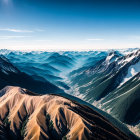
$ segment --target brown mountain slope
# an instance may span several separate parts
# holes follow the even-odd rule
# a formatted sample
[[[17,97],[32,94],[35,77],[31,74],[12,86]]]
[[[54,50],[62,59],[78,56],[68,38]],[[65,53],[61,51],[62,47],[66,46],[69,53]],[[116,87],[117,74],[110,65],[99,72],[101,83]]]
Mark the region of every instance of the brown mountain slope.
[[[101,140],[128,140],[132,139],[127,136],[113,125],[110,122],[97,112],[90,108],[86,106],[60,96],[54,95],[38,95],[31,92],[27,90],[17,87],[5,87],[0,93],[0,139],[20,140],[22,139],[29,140],[57,140],[61,139],[82,140],[90,139]]]

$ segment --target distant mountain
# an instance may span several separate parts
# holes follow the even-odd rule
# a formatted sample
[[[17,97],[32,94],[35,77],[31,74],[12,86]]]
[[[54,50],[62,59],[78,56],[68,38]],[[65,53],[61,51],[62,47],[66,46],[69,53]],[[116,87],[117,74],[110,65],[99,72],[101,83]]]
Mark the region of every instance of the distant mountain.
[[[53,92],[51,93],[63,92],[63,90],[59,89],[59,88],[48,81],[44,81],[44,82],[40,80],[35,80],[29,75],[23,72],[22,72],[19,70],[13,65],[12,65],[8,59],[1,55],[0,58],[0,87],[1,89],[8,85],[19,86],[23,87],[24,88],[29,88],[27,89],[31,90],[35,92],[42,93],[49,93]]]
[[[104,116],[95,108],[93,109],[88,106],[88,104],[82,101],[69,95],[68,97],[66,94],[60,96],[56,94],[44,95],[39,95],[22,88],[16,87],[6,87],[0,91],[0,139],[5,140],[22,140],[22,139],[26,140],[30,139],[41,140],[64,140],[66,139],[77,140],[75,139],[82,140],[98,139],[103,140],[107,139],[110,140],[138,140],[138,138],[134,135],[120,123],[116,120],[114,120],[115,124],[110,121]]]
[[[70,69],[76,63],[75,60],[66,55],[62,55],[58,53],[44,52],[16,52],[18,51],[9,52],[8,50],[7,55],[5,52],[5,56],[21,71],[29,75],[36,80],[37,79],[43,81],[41,80],[49,81],[55,85],[62,89],[68,89],[68,85],[66,85],[64,82],[63,84],[63,79],[60,75],[61,72],[62,74],[62,71],[66,71]],[[65,84],[66,86],[64,86]]]

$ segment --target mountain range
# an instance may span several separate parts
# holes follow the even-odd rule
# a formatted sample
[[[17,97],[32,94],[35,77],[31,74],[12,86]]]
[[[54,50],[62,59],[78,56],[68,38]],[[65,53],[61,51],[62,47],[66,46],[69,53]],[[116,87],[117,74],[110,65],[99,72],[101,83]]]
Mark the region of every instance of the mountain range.
[[[0,90],[1,88],[0,97],[0,106],[1,110],[0,119],[0,137],[4,139],[9,139],[9,137],[20,139],[114,139],[137,139],[140,134],[140,86],[140,49],[117,50],[96,51],[78,52],[56,52],[36,51],[26,52],[20,51],[0,50]],[[7,128],[10,134],[7,137]],[[26,129],[22,130],[24,126]]]

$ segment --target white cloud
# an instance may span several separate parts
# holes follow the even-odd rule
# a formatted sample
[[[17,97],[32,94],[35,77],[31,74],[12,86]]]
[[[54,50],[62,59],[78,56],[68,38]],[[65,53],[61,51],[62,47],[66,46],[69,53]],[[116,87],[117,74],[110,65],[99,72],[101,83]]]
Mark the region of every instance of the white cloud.
[[[23,30],[17,29],[7,28],[3,28],[5,29],[0,29],[0,31],[6,31],[19,33],[30,33],[35,31],[29,30]]]
[[[89,38],[91,39],[87,39],[85,40],[92,41],[100,41],[105,39],[97,38]]]
[[[0,36],[0,40],[4,40],[13,39],[21,38],[30,37],[32,36]]]
[[[42,29],[28,30],[17,29],[11,28],[0,28],[0,31],[5,31],[19,33],[28,33],[37,32],[41,32],[46,31]]]

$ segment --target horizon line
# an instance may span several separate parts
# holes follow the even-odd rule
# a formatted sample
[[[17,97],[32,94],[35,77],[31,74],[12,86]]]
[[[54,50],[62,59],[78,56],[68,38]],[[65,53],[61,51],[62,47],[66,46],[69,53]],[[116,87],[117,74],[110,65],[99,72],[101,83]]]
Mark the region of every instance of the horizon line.
[[[71,52],[75,51],[76,52],[82,52],[87,51],[85,52],[92,51],[100,51],[115,50],[121,50],[136,49],[140,49],[140,48],[136,47],[134,48],[128,47],[130,48],[118,48],[114,49],[116,48],[112,49],[108,48],[110,49],[105,48],[107,49],[78,49],[80,50],[76,49],[78,50],[70,49],[72,50],[66,49],[55,50],[53,49],[40,49],[36,50],[30,49],[12,49],[14,50],[10,49],[0,49],[0,51],[4,50],[11,51],[17,51],[26,52],[30,52],[34,51],[35,52],[39,52],[43,51],[46,52],[44,51],[49,52],[67,52],[65,51]]]

